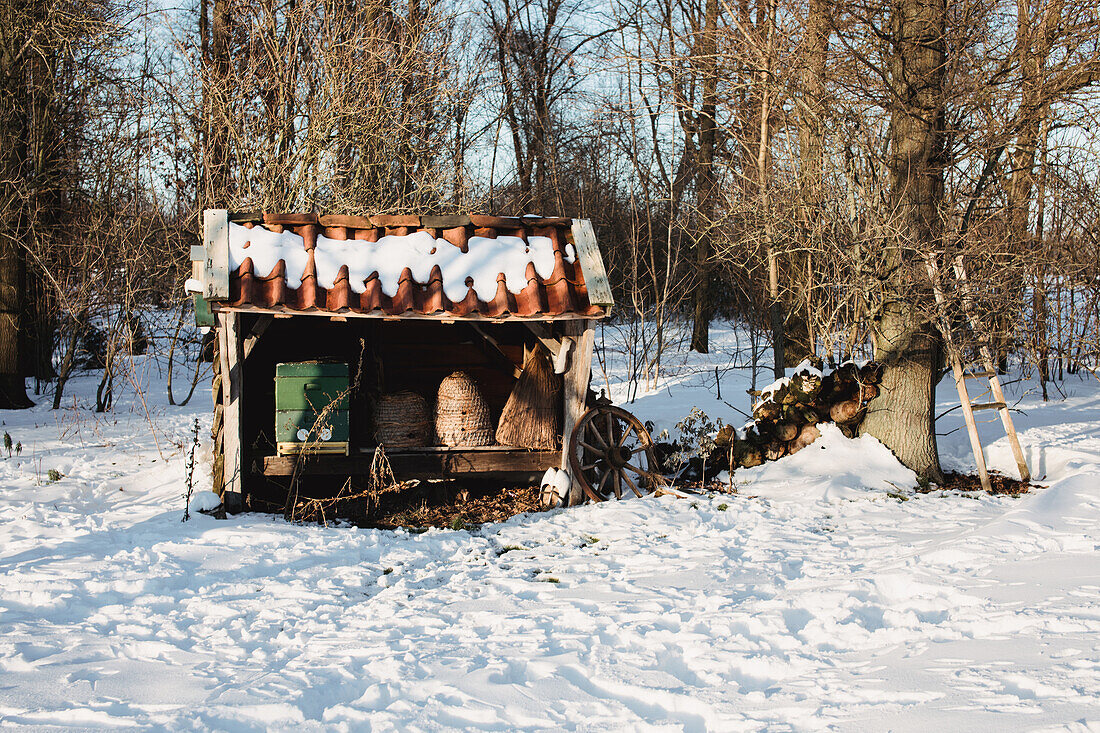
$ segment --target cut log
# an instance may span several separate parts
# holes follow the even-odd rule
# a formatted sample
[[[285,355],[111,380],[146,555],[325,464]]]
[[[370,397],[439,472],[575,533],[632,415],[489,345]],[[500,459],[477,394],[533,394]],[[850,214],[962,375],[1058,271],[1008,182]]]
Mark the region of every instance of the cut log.
[[[861,402],[857,399],[851,399],[834,404],[829,411],[830,419],[834,422],[840,424],[845,424],[853,422],[859,415],[862,409]]]
[[[779,418],[781,413],[781,405],[774,401],[766,401],[757,405],[753,412],[753,418],[759,421],[775,420]]]
[[[847,362],[823,377],[819,372],[804,368],[799,370],[788,380],[779,380],[772,388],[761,394],[762,398],[753,407],[754,422],[747,426],[742,440],[733,440],[732,462],[737,466],[759,465],[759,461],[770,460],[794,453],[812,443],[821,434],[817,426],[821,422],[835,422],[846,435],[853,435],[866,414],[866,403],[879,394],[882,368],[873,361],[861,367],[852,362]]]
[[[772,440],[764,447],[764,458],[769,461],[775,461],[787,454],[787,445],[777,440]]]
[[[788,454],[793,454],[813,443],[821,434],[819,429],[816,425],[806,424],[802,429],[797,437],[788,444]]]
[[[785,420],[776,423],[775,434],[777,439],[783,442],[787,442],[796,438],[799,433],[799,426],[790,421]]]

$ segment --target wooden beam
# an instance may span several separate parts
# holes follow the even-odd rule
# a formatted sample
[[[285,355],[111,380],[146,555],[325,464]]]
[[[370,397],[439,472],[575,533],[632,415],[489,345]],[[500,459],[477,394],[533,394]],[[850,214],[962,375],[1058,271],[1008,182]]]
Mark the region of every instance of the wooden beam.
[[[209,209],[204,211],[204,221],[203,242],[205,250],[204,277],[204,297],[209,301],[229,299],[229,226],[227,210],[213,210]]]
[[[587,219],[573,219],[572,232],[578,260],[582,270],[590,302],[594,304],[608,309],[614,305],[612,293],[602,258],[596,240],[591,221]]]
[[[571,475],[569,445],[572,433],[580,418],[586,410],[586,403],[591,374],[591,365],[594,343],[594,328],[591,322],[567,323],[563,328],[566,335],[574,340],[575,344],[569,369],[564,374],[562,435],[563,439],[560,468]],[[566,505],[575,505],[584,501],[583,491],[576,481],[572,481]]]
[[[258,341],[274,320],[272,315],[268,314],[261,314],[256,322],[253,326],[248,336],[245,340],[243,352],[243,358],[247,360]]]
[[[397,479],[425,479],[489,477],[520,482],[536,482],[545,471],[559,460],[560,454],[556,451],[530,451],[519,449],[497,450],[466,450],[455,448],[436,452],[412,450],[405,452],[398,450],[387,451],[386,455]],[[369,474],[373,456],[368,454],[350,456],[334,455],[304,456],[299,475],[323,475],[364,476]],[[291,476],[294,472],[297,456],[268,456],[263,459],[262,472],[268,476]]]
[[[561,347],[561,340],[553,338],[549,328],[544,324],[540,322],[535,322],[525,321],[524,324],[535,336],[550,352],[555,360]]]
[[[523,371],[520,366],[516,366],[503,350],[497,340],[475,323],[469,324],[474,331],[481,336],[487,346],[505,362],[511,366],[513,375],[517,380]]]
[[[220,370],[223,378],[222,391],[222,448],[224,463],[223,484],[220,488],[224,506],[242,507],[242,445],[241,424],[242,348],[239,330],[240,315],[235,313],[218,313],[218,327]]]
[[[531,317],[507,316],[503,317],[473,316],[458,316],[446,313],[426,314],[411,312],[395,315],[378,312],[363,313],[354,311],[296,310],[283,307],[227,306],[221,303],[211,303],[212,308],[218,312],[265,313],[271,314],[278,318],[288,318],[294,316],[308,316],[330,318],[334,315],[387,321],[418,320],[439,322],[494,323],[557,322],[581,322],[597,320],[606,317],[606,313],[598,317],[594,317],[573,313],[566,313],[558,315],[541,314]]]

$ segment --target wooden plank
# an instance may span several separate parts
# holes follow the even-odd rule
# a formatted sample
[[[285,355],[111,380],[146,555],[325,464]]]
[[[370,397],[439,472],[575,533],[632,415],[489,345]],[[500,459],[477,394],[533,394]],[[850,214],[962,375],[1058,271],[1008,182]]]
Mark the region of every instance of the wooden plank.
[[[247,359],[263,334],[274,320],[272,315],[267,314],[261,314],[245,340],[243,351],[243,359]]]
[[[242,506],[242,460],[241,409],[242,355],[239,328],[240,315],[234,313],[218,313],[219,358],[223,379],[228,378],[228,384],[222,384],[222,401],[224,475],[223,486],[219,487],[226,506]],[[226,497],[226,494],[236,494],[233,498]]]
[[[578,259],[583,273],[590,302],[598,306],[609,308],[614,305],[612,293],[601,254],[598,247],[591,221],[587,219],[574,219],[572,226],[573,237]]]
[[[308,316],[329,318],[334,315],[340,315],[349,318],[364,318],[396,322],[409,321],[427,321],[441,323],[449,321],[458,322],[504,324],[503,323],[592,321],[597,319],[577,313],[565,313],[557,315],[542,314],[531,317],[508,316],[498,318],[483,316],[457,316],[453,314],[438,313],[434,314],[423,314],[410,311],[399,316],[377,312],[363,313],[352,311],[337,312],[318,309],[306,311],[295,310],[282,307],[228,306],[217,303],[211,303],[212,308],[218,312],[263,313],[273,314],[278,318],[288,318],[294,316]]]
[[[557,359],[562,343],[560,340],[553,338],[550,330],[545,324],[538,322],[525,322],[525,325],[550,352],[553,359]]]
[[[529,451],[516,449],[489,451],[454,449],[434,453],[415,451],[387,451],[386,455],[397,478],[417,478],[422,479],[478,477],[493,477],[524,481],[534,481],[559,460],[559,451]],[[324,455],[303,457],[299,475],[336,475],[353,476],[369,474],[374,455],[368,453],[359,455]],[[263,460],[262,472],[268,476],[293,476],[297,456],[266,456]]]
[[[206,259],[206,250],[204,245],[191,245],[190,250],[190,260],[193,262],[204,262]]]
[[[586,403],[591,374],[591,364],[594,345],[594,328],[591,322],[569,323],[564,325],[565,336],[572,338],[576,345],[573,352],[570,365],[563,378],[563,443],[561,455],[560,468],[570,474],[569,445],[572,433],[580,418],[586,410]],[[566,505],[575,505],[584,501],[583,491],[576,481],[572,481]]]
[[[204,297],[209,301],[229,299],[229,228],[227,210],[213,210],[209,209],[204,211],[204,227],[203,240],[205,251],[204,281],[205,287]]]
[[[397,449],[386,449],[387,456],[394,455],[411,455],[457,453],[490,452],[502,453],[513,452],[532,452],[522,449],[518,449],[513,446],[492,445],[488,446],[438,446],[404,447]],[[358,449],[358,453],[363,454],[373,455],[374,447],[362,447]],[[557,451],[552,451],[556,455]]]
[[[261,212],[230,212],[228,215],[228,221],[236,223],[264,223],[264,214]]]

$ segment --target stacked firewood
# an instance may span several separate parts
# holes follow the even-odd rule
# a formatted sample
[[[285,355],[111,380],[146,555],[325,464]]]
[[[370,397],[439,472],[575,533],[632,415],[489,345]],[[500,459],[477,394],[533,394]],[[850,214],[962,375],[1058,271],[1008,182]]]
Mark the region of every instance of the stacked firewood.
[[[827,375],[822,374],[820,362],[806,360],[794,370],[793,376],[779,380],[763,390],[753,406],[753,420],[740,431],[725,425],[715,439],[716,447],[708,460],[709,464],[721,470],[743,467],[751,467],[795,453],[814,442],[821,435],[817,425],[826,422],[836,423],[846,435],[853,438],[866,412],[867,404],[878,395],[882,374],[882,366],[874,361],[861,365],[848,361]]]

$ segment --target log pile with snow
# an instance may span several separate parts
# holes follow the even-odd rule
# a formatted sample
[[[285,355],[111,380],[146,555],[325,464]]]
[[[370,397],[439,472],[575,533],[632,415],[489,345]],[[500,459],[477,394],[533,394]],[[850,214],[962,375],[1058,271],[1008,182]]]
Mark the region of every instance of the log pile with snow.
[[[727,425],[722,428],[715,439],[716,446],[707,463],[720,469],[751,467],[795,453],[814,442],[821,435],[817,425],[826,422],[836,423],[848,437],[854,437],[866,412],[866,406],[878,393],[882,375],[882,366],[874,362],[858,364],[849,360],[827,375],[822,373],[820,361],[806,360],[797,367],[791,377],[778,380],[761,391],[753,407],[753,419],[740,432]]]

